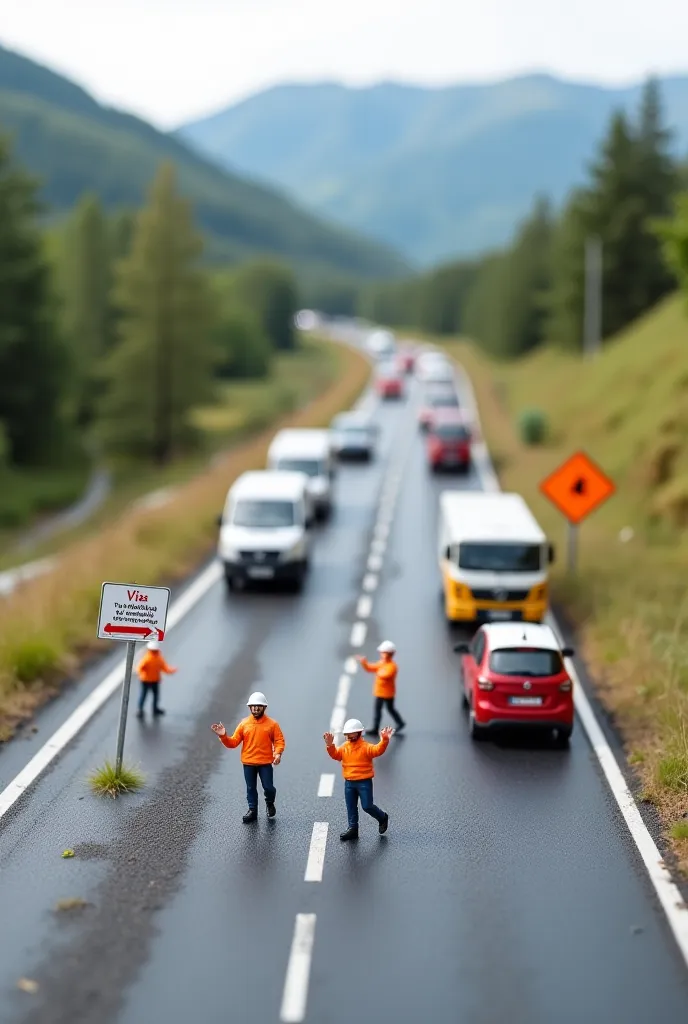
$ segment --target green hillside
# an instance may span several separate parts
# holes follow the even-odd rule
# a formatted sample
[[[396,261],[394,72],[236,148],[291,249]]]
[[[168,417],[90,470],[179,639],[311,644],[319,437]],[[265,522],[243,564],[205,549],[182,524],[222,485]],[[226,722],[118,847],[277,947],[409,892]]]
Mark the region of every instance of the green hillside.
[[[328,267],[347,274],[366,276],[393,276],[403,271],[405,263],[390,250],[337,227],[326,224],[269,187],[263,187],[221,169],[189,149],[182,141],[159,131],[134,116],[101,106],[80,87],[19,55],[0,47],[0,131],[12,133],[17,156],[43,181],[43,196],[53,212],[69,209],[84,191],[96,191],[108,207],[139,204],[162,159],[172,159],[177,165],[180,188],[193,201],[198,219],[209,236],[209,252],[217,258],[232,259],[262,253],[277,254],[303,267]]]
[[[555,571],[555,596],[579,626],[581,651],[591,668],[603,701],[621,727],[631,761],[636,764],[644,798],[658,806],[668,827],[682,817],[688,796],[688,608],[685,583],[688,565],[688,312],[684,300],[672,297],[606,344],[600,355],[590,362],[549,346],[511,364],[491,361],[469,344],[453,344],[450,349],[468,369],[476,387],[483,425],[504,489],[522,492],[559,551]],[[539,483],[579,448],[587,452],[616,483],[616,494],[579,527],[579,570],[574,580],[566,574],[565,520],[539,491]],[[546,445],[526,447],[519,438],[518,418],[525,409],[543,409],[551,426]],[[688,838],[676,849],[688,871]]]
[[[532,75],[491,84],[427,88],[391,83],[365,88],[349,88],[332,83],[282,86],[268,89],[217,114],[181,127],[179,135],[222,163],[283,187],[312,210],[369,232],[424,263],[475,253],[505,243],[530,206],[534,194],[545,193],[558,204],[581,177],[614,108],[636,109],[641,86],[619,89],[567,82],[545,75]],[[660,80],[669,124],[676,129],[676,148],[683,153],[688,147],[688,76]]]

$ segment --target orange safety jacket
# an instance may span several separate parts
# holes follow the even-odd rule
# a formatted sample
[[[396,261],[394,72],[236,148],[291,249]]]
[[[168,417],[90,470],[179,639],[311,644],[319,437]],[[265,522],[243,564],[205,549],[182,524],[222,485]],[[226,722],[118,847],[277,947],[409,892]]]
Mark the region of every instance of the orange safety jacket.
[[[226,748],[234,748],[243,743],[241,759],[243,764],[252,765],[264,765],[272,763],[276,755],[281,755],[285,749],[285,741],[281,728],[276,721],[264,714],[259,720],[250,715],[240,722],[232,736],[226,735],[218,737]]]
[[[362,737],[354,742],[347,740],[342,746],[337,748],[334,744],[326,748],[329,755],[333,760],[342,762],[343,779],[351,781],[359,781],[373,778],[375,774],[373,766],[373,758],[383,755],[389,744],[389,737],[384,737],[376,744],[366,743]]]
[[[387,661],[382,660],[372,663],[363,658],[361,662],[362,667],[367,671],[376,673],[376,677],[373,690],[374,696],[386,699],[394,698],[396,693],[396,679],[398,671],[398,665],[391,659]]]
[[[159,682],[162,673],[173,674],[178,670],[167,665],[160,651],[147,651],[140,662],[137,670],[141,681],[145,683],[152,683]]]

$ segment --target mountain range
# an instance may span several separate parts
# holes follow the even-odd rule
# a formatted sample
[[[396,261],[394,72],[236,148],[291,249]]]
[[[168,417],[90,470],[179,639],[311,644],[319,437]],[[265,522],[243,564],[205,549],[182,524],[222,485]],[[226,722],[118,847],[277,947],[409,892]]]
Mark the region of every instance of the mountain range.
[[[106,207],[140,205],[162,160],[172,160],[176,165],[180,190],[192,200],[196,216],[207,237],[209,255],[219,260],[234,260],[260,254],[278,255],[308,273],[332,272],[359,277],[387,277],[405,273],[409,265],[393,251],[337,225],[328,224],[313,212],[302,209],[275,186],[261,185],[221,167],[176,136],[159,131],[137,117],[99,104],[82,87],[11,50],[0,47],[0,132],[12,136],[16,157],[42,181],[42,197],[54,215],[67,210],[87,191],[96,192]]]
[[[643,83],[622,89],[568,82],[546,74],[522,76],[493,84],[429,88],[391,83],[356,89],[333,83],[284,85],[270,88],[211,116],[182,126],[176,135],[228,168],[281,188],[315,212],[383,240],[415,262],[426,264],[454,256],[468,255],[506,243],[537,193],[545,193],[558,205],[582,178],[613,112],[617,107],[635,113]],[[668,123],[674,130],[677,153],[688,150],[688,75],[659,79]]]

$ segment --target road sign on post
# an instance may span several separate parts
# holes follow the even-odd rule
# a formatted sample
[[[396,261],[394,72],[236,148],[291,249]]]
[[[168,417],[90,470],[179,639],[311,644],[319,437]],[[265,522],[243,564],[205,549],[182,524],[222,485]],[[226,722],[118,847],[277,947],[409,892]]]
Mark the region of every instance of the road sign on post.
[[[128,706],[136,641],[164,640],[170,595],[169,588],[153,587],[106,582],[102,584],[97,637],[127,642],[127,654],[122,693],[115,768],[118,776],[122,764]]]
[[[607,475],[583,452],[578,452],[561,465],[541,483],[540,490],[562,513],[568,521],[568,569],[574,572],[577,556],[577,528],[580,523],[616,491],[615,485]]]

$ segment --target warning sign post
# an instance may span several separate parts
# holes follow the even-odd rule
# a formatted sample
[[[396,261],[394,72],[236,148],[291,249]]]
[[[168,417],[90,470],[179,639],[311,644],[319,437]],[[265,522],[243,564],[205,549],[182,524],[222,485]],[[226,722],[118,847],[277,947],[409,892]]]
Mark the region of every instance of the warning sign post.
[[[97,637],[128,643],[123,684],[115,766],[117,775],[121,773],[129,698],[136,642],[159,641],[164,640],[170,595],[169,588],[154,587],[106,582],[102,584]]]
[[[612,480],[583,452],[578,452],[568,459],[540,484],[540,490],[562,513],[568,521],[568,568],[572,573],[575,569],[577,556],[577,526],[600,505],[615,493],[616,488]]]

